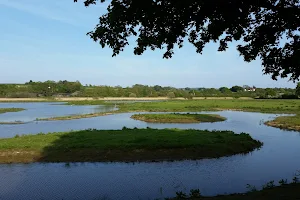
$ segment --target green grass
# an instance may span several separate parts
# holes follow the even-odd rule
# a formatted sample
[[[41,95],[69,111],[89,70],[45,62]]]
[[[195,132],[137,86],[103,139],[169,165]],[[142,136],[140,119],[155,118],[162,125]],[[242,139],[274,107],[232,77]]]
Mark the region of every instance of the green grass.
[[[221,100],[200,100],[178,101],[150,102],[145,102],[130,104],[119,104],[120,112],[150,111],[151,112],[186,112],[207,111],[228,110],[226,109],[235,110],[248,111],[252,112],[275,113],[300,113],[300,100],[238,100]]]
[[[0,114],[10,112],[17,112],[25,110],[24,108],[0,108]]]
[[[226,120],[227,119],[219,115],[211,114],[187,114],[173,113],[169,113],[167,114],[136,114],[131,116],[131,118],[147,122],[156,123],[191,123],[210,122],[217,122]]]
[[[114,113],[105,113],[101,112],[99,113],[94,113],[84,114],[74,115],[66,116],[62,116],[47,118],[37,118],[36,121],[49,121],[66,120],[71,120],[85,118],[89,118],[93,117],[104,116],[109,115]]]
[[[207,111],[228,110],[226,109],[235,110],[248,111],[252,112],[275,113],[300,113],[300,100],[289,100],[271,99],[267,100],[249,99],[204,99],[202,100],[175,100],[152,102],[138,102],[129,104],[127,103],[119,103],[118,105],[120,109],[119,112],[133,112],[137,111],[162,112],[186,112]],[[92,100],[88,101],[74,101],[67,103],[74,105],[96,105],[111,104],[111,103],[98,100]]]
[[[265,124],[271,126],[283,129],[292,130],[300,131],[300,114],[293,116],[282,116],[278,117],[271,121],[265,122]]]
[[[92,162],[101,161],[150,161],[191,159],[212,158],[231,155],[241,153],[247,153],[257,148],[261,147],[262,143],[252,139],[247,133],[235,134],[230,131],[185,130],[171,129],[131,129],[123,128],[123,130],[87,130],[72,132],[65,132],[33,135],[17,136],[14,138],[0,139],[0,163],[23,162],[81,162],[88,161]]]
[[[115,105],[111,103],[103,100],[80,100],[78,101],[72,101],[68,102],[65,104],[62,105]]]

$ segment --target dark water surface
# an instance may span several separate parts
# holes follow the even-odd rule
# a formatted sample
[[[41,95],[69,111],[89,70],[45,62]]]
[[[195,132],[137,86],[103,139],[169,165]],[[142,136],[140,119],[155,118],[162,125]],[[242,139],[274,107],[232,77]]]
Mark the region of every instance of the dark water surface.
[[[213,112],[228,118],[225,122],[194,124],[153,124],[130,119],[132,113],[128,113],[68,121],[31,122],[23,125],[6,125],[0,126],[0,137],[11,137],[18,133],[19,134],[73,130],[90,128],[103,129],[120,129],[124,126],[144,128],[148,126],[154,128],[187,128],[215,130],[231,130],[237,133],[247,132],[254,138],[264,142],[264,146],[260,149],[246,155],[239,155],[217,159],[207,159],[195,161],[162,162],[154,163],[60,163],[47,164],[45,163],[0,165],[0,199],[151,199],[174,196],[176,191],[188,191],[192,189],[200,189],[203,195],[211,195],[240,192],[246,192],[246,184],[254,185],[259,188],[267,182],[273,180],[277,181],[283,178],[291,179],[300,167],[300,132],[285,131],[263,125],[263,121],[272,119],[277,115],[256,113],[225,111],[221,112]],[[56,113],[54,107],[52,115],[62,114],[61,110]],[[33,102],[30,106],[35,107]],[[62,108],[67,110],[70,108]]]

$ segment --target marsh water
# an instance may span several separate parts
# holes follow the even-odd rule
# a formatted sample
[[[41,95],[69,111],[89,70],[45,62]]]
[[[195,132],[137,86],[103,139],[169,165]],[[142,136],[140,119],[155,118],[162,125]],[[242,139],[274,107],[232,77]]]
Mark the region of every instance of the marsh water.
[[[31,122],[39,118],[45,118],[63,116],[75,115],[80,114],[84,114],[100,112],[106,112],[114,110],[114,106],[103,106],[105,105],[97,106],[77,106],[61,105],[64,103],[50,102],[47,103],[41,102],[37,103],[0,103],[0,108],[24,108],[25,110],[21,112],[11,112],[5,113],[0,115],[0,122],[12,122],[16,121],[25,122]]]
[[[281,179],[291,180],[300,167],[300,132],[286,131],[264,125],[263,122],[275,118],[276,114],[268,114],[230,111],[212,112],[228,118],[225,122],[190,124],[153,124],[134,120],[129,117],[134,113],[127,113],[67,121],[34,121],[34,118],[70,115],[74,114],[111,111],[115,107],[95,106],[80,106],[54,105],[50,103],[10,103],[0,104],[0,107],[19,107],[24,108],[28,110],[15,113],[0,114],[0,121],[6,120],[10,121],[19,120],[27,121],[29,123],[17,125],[0,125],[0,137],[12,137],[17,134],[32,134],[43,132],[78,130],[90,128],[103,129],[120,129],[125,126],[131,128],[135,127],[142,128],[148,127],[157,128],[169,128],[221,130],[231,130],[237,133],[245,132],[264,143],[262,148],[245,155],[238,155],[216,159],[208,159],[192,161],[159,162],[151,163],[45,163],[23,164],[0,164],[0,199],[152,199],[174,196],[177,191],[187,192],[191,189],[200,189],[203,195],[227,194],[247,191],[246,184],[250,184],[259,188],[267,182],[273,180],[277,182]]]

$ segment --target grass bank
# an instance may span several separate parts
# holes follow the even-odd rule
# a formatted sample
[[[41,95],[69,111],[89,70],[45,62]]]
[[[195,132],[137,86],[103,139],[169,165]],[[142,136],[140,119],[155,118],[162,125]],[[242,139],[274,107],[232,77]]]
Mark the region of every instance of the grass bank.
[[[0,114],[10,112],[17,112],[25,110],[24,108],[0,108]]]
[[[277,186],[275,185],[275,181],[271,181],[267,183],[262,186],[262,190],[257,190],[256,187],[252,186],[248,184],[247,187],[249,191],[245,193],[225,195],[221,195],[209,197],[202,196],[200,190],[191,190],[189,194],[181,192],[176,192],[176,197],[172,198],[165,198],[168,200],[182,199],[197,200],[203,199],[212,200],[289,200],[300,199],[300,190],[299,175],[296,174],[293,179],[291,183],[288,183],[287,179],[283,179],[279,181]]]
[[[194,197],[187,195],[185,195],[189,197],[181,197],[169,198],[169,200],[181,199],[198,200],[250,200],[293,200],[300,199],[300,184],[298,183],[291,183],[293,184],[284,185],[276,187],[260,190],[262,191],[249,192],[244,194],[242,194],[222,195],[210,197],[197,197],[197,194],[194,194],[195,197]]]
[[[19,121],[14,121],[10,122],[0,122],[0,125],[15,125],[20,124],[24,124],[27,122]]]
[[[0,163],[53,162],[86,162],[109,161],[150,161],[173,160],[191,159],[212,158],[227,156],[240,153],[247,153],[262,146],[262,143],[251,138],[250,135],[244,133],[240,134],[235,134],[230,131],[185,130],[171,129],[131,129],[123,128],[123,130],[89,130],[32,135],[17,136],[13,138],[0,139]]]
[[[167,114],[136,114],[131,116],[132,119],[148,122],[153,123],[191,123],[210,122],[217,122],[226,120],[227,119],[219,115],[211,114],[187,114],[173,113],[169,113]]]
[[[147,102],[125,103],[118,103],[119,112],[134,112],[139,111],[154,112],[185,112],[208,111],[231,110],[249,111],[252,112],[275,113],[287,113],[285,114],[294,113],[300,113],[300,100],[289,100],[271,99],[267,100],[251,99],[204,99],[200,100],[176,100]],[[88,101],[75,101],[69,102],[69,104],[76,105],[95,105],[112,104],[101,100],[90,100]]]
[[[266,125],[282,129],[289,130],[293,130],[300,131],[300,114],[293,116],[281,116],[274,119],[275,120],[265,122]]]
[[[71,120],[85,118],[89,118],[93,117],[104,116],[114,114],[112,113],[105,113],[101,112],[99,113],[92,113],[86,114],[74,115],[66,116],[62,116],[47,118],[37,118],[36,121],[50,121],[67,120]]]
[[[236,99],[238,100],[200,100],[178,101],[150,102],[140,102],[132,104],[119,104],[120,112],[133,112],[137,111],[162,112],[184,112],[207,111],[230,110],[248,111],[252,112],[275,113],[296,113],[300,112],[300,100],[242,100]]]
[[[84,100],[78,101],[79,100],[75,101],[69,101],[65,104],[62,105],[114,105],[114,104],[107,102],[103,100]]]

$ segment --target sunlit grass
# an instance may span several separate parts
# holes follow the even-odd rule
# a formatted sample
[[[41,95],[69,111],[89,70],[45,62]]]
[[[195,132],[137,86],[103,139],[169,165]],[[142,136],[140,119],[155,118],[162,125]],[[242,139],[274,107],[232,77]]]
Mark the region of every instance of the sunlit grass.
[[[136,114],[131,116],[131,118],[147,122],[156,123],[191,123],[210,122],[217,122],[226,120],[227,119],[219,115],[211,114],[186,114],[172,113],[168,113],[166,114]]]
[[[129,161],[164,160],[172,160],[210,158],[231,155],[239,153],[246,153],[260,147],[262,143],[251,138],[250,135],[244,133],[240,134],[235,134],[230,131],[185,130],[173,129],[129,129],[125,128],[122,130],[89,130],[43,134],[19,136],[14,138],[0,139],[0,163],[11,162],[24,162],[26,156],[28,162],[43,161],[47,162],[98,161]]]

